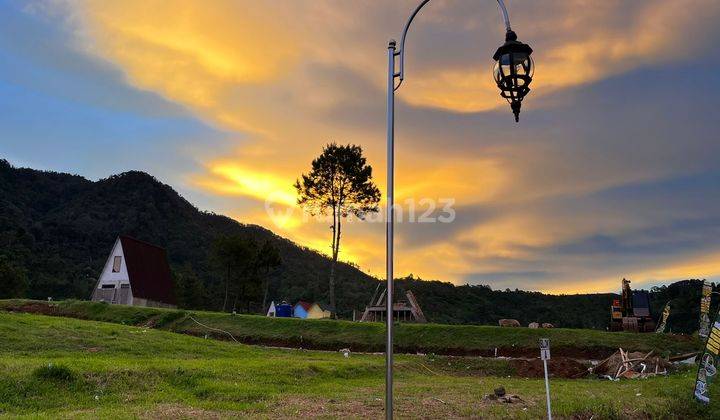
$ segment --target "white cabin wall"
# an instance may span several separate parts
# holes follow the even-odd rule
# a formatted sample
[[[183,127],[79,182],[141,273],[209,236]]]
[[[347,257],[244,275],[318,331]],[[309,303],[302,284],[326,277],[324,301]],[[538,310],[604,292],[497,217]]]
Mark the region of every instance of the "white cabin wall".
[[[115,289],[119,289],[121,284],[129,284],[129,276],[122,246],[120,239],[118,238],[115,243],[111,252],[105,264],[97,283],[96,288],[101,290],[103,285],[111,284],[115,285]],[[115,273],[112,271],[114,259],[115,256],[121,256],[122,260],[119,272]],[[132,292],[132,288],[131,287],[127,304],[132,306],[134,300]]]
[[[118,238],[106,262],[98,282],[98,287],[100,287],[104,284],[112,284],[129,283],[129,278],[125,259],[121,243],[121,242]],[[122,257],[122,261],[119,273],[113,273],[112,270],[114,258],[116,256]]]

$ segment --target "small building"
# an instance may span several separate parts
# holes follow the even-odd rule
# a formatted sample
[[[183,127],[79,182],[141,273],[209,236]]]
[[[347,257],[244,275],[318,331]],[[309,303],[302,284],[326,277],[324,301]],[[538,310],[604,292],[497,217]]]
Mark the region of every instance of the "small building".
[[[317,303],[312,303],[304,301],[299,301],[294,307],[293,316],[297,318],[306,319],[314,319],[331,318],[331,312],[328,308],[321,305]]]
[[[136,306],[175,308],[177,304],[170,269],[164,249],[128,236],[122,235],[117,238],[91,296],[92,301],[103,301],[113,304],[120,304]]]

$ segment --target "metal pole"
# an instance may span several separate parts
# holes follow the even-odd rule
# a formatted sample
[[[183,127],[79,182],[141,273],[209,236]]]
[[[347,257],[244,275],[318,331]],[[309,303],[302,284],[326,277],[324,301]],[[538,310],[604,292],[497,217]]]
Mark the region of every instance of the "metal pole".
[[[395,40],[390,40],[388,47],[387,123],[387,169],[386,254],[386,275],[387,283],[386,306],[386,330],[387,334],[386,349],[386,398],[385,407],[387,420],[392,420],[393,416],[393,286],[393,246],[394,224],[394,93],[400,86],[404,79],[404,64],[405,42],[411,24],[419,12],[431,0],[421,0],[407,21],[402,33],[400,48],[398,51]],[[511,30],[508,13],[503,0],[496,0],[500,9],[507,32]],[[397,55],[399,58],[399,70],[396,74],[395,63]],[[396,77],[399,83],[395,86]]]
[[[393,289],[393,250],[394,228],[394,103],[396,40],[390,40],[388,47],[387,128],[387,174],[386,249],[386,279],[387,283],[386,302],[386,393],[385,411],[387,420],[392,420],[393,416]]]
[[[548,373],[547,360],[543,360],[544,368],[545,382],[546,394],[547,406],[548,420],[552,420],[551,407],[550,395],[549,382]]]

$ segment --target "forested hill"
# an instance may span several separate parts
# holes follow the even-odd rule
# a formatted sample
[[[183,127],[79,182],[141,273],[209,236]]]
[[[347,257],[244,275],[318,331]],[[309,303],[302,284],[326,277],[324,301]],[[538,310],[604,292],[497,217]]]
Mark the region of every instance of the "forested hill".
[[[173,271],[192,270],[203,282],[201,307],[216,310],[223,304],[224,274],[213,262],[211,256],[214,240],[222,235],[242,235],[253,238],[261,245],[267,238],[273,241],[281,253],[282,265],[272,273],[271,296],[323,301],[330,260],[316,252],[299,246],[257,225],[243,224],[227,217],[200,211],[171,188],[145,173],[132,171],[93,182],[79,176],[14,167],[0,159],[0,253],[8,257],[14,265],[26,270],[29,281],[26,296],[43,299],[51,295],[55,299],[74,297],[87,299],[117,236],[125,234],[166,248]],[[368,300],[378,281],[350,265],[341,263],[338,268],[338,306],[350,312],[356,300]],[[260,297],[254,300],[255,305],[261,301]]]
[[[330,259],[316,252],[302,247],[259,226],[241,223],[226,217],[198,210],[169,186],[142,172],[132,171],[94,182],[75,175],[12,167],[7,161],[0,160],[0,298],[21,296],[7,296],[9,288],[2,289],[3,276],[10,271],[24,274],[29,287],[18,293],[31,298],[87,298],[117,236],[125,234],[166,248],[175,277],[198,279],[192,289],[194,309],[220,309],[224,294],[224,273],[212,260],[212,245],[221,235],[241,235],[252,239],[259,244],[271,239],[279,251],[283,263],[271,273],[270,297],[274,299],[326,301]],[[608,325],[610,303],[615,294],[599,294],[556,296],[520,291],[495,291],[486,286],[454,286],[448,283],[407,278],[398,280],[399,292],[411,288],[419,300],[427,317],[433,322],[493,324],[500,318],[516,318],[525,325],[531,321],[550,322],[560,326],[604,329]],[[337,305],[341,316],[350,317],[353,309],[362,311],[378,284],[377,280],[349,264],[339,264],[337,280]],[[699,296],[700,282],[691,282],[682,287],[658,289],[653,304],[660,307],[669,299],[681,296],[689,302]],[[692,325],[698,312],[688,302],[687,313],[678,317],[678,325]],[[256,311],[262,299],[260,290],[250,291],[246,307]]]

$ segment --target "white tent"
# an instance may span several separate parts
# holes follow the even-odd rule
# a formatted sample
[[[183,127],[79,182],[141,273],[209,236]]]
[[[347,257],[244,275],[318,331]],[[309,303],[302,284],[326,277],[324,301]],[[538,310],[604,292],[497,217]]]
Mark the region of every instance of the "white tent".
[[[274,301],[272,301],[270,305],[266,316],[269,317],[275,317],[276,315],[276,310]]]

